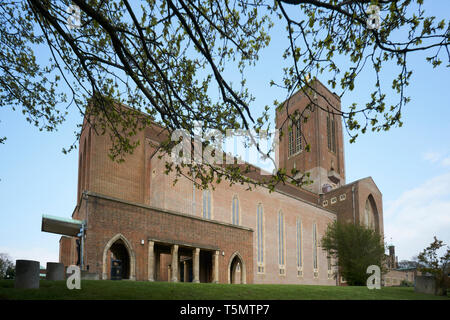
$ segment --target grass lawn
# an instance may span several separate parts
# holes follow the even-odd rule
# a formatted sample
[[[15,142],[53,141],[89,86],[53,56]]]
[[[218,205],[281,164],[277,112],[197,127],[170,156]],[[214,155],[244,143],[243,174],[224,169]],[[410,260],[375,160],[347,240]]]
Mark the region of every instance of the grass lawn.
[[[41,280],[39,289],[14,289],[14,280],[0,280],[0,299],[73,299],[78,300],[107,299],[129,299],[134,300],[138,299],[189,300],[195,299],[204,300],[208,299],[215,300],[240,300],[248,299],[293,300],[297,299],[304,300],[338,300],[342,299],[363,300],[418,300],[441,299],[450,301],[449,297],[440,297],[432,295],[415,293],[412,287],[384,287],[379,290],[370,290],[365,287],[345,287],[323,286],[293,285],[239,285],[217,284],[172,283],[162,282],[108,281],[82,280],[81,285],[81,290],[68,290],[65,281],[51,281]]]

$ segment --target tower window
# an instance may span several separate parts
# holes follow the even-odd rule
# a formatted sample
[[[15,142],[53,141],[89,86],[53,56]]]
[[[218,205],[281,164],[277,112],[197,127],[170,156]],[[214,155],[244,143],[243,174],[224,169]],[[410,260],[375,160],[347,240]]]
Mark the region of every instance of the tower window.
[[[301,128],[301,120],[299,119],[294,122],[290,121],[290,126],[288,129],[288,150],[289,156],[293,155],[301,151],[302,147],[301,143],[302,139]]]
[[[295,131],[296,135],[295,153],[296,152],[300,152],[301,150],[301,123],[300,119],[296,121]]]
[[[328,114],[327,117],[327,137],[328,149],[331,150],[331,129],[330,118]]]
[[[330,117],[329,113],[327,116],[327,135],[328,149],[332,152],[336,152],[336,122],[333,114],[333,117]]]
[[[333,115],[333,118],[331,122],[332,126],[331,125],[332,141],[332,147],[331,151],[334,152],[336,152],[336,135],[335,120]]]
[[[289,156],[294,154],[295,153],[294,148],[294,135],[293,128],[289,128],[288,135],[289,142],[288,140],[289,146],[288,145],[289,152]]]

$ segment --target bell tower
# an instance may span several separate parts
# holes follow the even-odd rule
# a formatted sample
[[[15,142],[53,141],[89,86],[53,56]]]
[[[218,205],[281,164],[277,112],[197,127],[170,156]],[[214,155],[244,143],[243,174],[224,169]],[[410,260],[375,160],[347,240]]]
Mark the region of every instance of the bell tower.
[[[289,99],[284,102],[283,108],[276,113],[276,127],[282,135],[280,141],[278,154],[279,166],[285,168],[288,175],[294,167],[302,173],[309,172],[313,184],[305,185],[304,189],[320,194],[341,186],[345,184],[344,152],[342,122],[339,113],[341,109],[339,96],[331,92],[318,80],[312,80],[311,85],[318,93],[309,94],[319,107],[312,105],[310,99],[300,90]],[[309,152],[304,149],[309,144]]]

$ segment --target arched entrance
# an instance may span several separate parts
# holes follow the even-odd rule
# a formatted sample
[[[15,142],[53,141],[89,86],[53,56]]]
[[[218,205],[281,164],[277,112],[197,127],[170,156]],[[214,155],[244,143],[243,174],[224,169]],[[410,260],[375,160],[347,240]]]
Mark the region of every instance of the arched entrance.
[[[114,259],[122,261],[122,279],[126,279],[135,280],[135,269],[136,261],[134,252],[128,240],[121,234],[117,234],[107,242],[103,252],[103,258],[102,279],[104,280],[108,279],[108,275],[109,271],[108,268],[111,264],[108,259]]]
[[[129,279],[130,277],[130,257],[127,250],[123,240],[120,239],[115,242],[114,242],[110,248],[111,254],[111,259],[114,260],[119,260],[121,263],[121,278],[124,279]]]
[[[245,284],[246,282],[246,268],[244,262],[242,258],[238,252],[237,252],[232,255],[228,267],[228,283],[235,284]]]

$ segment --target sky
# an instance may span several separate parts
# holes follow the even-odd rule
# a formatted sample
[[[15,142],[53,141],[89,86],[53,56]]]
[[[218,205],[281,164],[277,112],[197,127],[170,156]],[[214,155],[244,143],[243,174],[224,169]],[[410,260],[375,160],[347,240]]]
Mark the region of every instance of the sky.
[[[443,67],[433,69],[425,60],[425,55],[420,53],[411,57],[409,62],[414,72],[406,93],[412,100],[403,111],[403,127],[380,133],[369,132],[359,137],[354,144],[349,144],[349,136],[344,132],[346,183],[371,175],[383,195],[385,241],[394,244],[399,261],[415,256],[437,237],[450,245],[450,70]],[[4,107],[0,111],[0,136],[6,135],[8,139],[0,148],[0,253],[7,253],[14,259],[24,259],[39,260],[44,267],[46,262],[58,261],[59,247],[59,235],[41,232],[41,219],[43,214],[70,217],[76,205],[78,150],[65,155],[60,151],[75,140],[74,131],[81,118],[74,108],[70,109],[69,117],[55,133],[40,132],[25,121],[23,114]],[[260,111],[265,104],[270,104],[276,99],[282,101],[285,97],[285,91],[267,85],[271,79],[280,80],[281,69],[285,64],[280,57],[286,44],[284,25],[277,26],[270,48],[262,52],[257,67],[246,72],[248,87],[256,98],[252,111]],[[341,101],[343,107],[356,101],[362,103],[366,101],[373,86],[373,75],[368,71],[361,75],[354,91],[344,96]],[[444,18],[443,14],[450,12],[450,1],[442,0],[433,2],[425,8],[429,14]],[[45,58],[45,52],[38,52],[39,58]],[[392,93],[387,99],[396,99],[396,95]],[[387,76],[394,75],[388,69]]]

